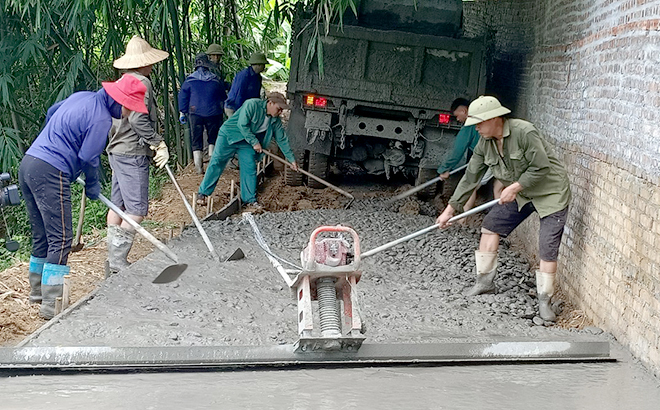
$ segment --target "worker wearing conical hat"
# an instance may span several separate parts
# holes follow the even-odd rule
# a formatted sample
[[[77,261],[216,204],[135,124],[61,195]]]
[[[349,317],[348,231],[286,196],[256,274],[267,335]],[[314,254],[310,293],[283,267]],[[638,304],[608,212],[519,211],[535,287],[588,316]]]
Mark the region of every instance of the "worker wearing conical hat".
[[[149,78],[153,65],[167,58],[169,53],[151,47],[149,43],[138,36],[134,36],[127,44],[125,54],[113,62],[114,67],[136,78],[146,86],[147,90],[144,100],[148,114],[134,112],[115,121],[111,130],[107,150],[112,171],[112,186],[111,201],[138,223],[147,215],[148,207],[149,166],[152,155],[157,166],[163,168],[169,159],[168,149],[162,137],[157,131],[157,108],[152,84]],[[110,210],[107,216],[108,259],[110,272],[116,272],[128,266],[127,257],[133,242],[135,231],[131,225],[121,219],[114,211]]]

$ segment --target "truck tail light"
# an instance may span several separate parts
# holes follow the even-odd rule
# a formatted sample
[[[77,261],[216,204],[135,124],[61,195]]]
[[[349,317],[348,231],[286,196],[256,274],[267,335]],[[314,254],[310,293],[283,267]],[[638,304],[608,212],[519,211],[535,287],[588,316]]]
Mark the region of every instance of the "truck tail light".
[[[304,98],[305,105],[309,106],[313,106],[321,108],[326,108],[327,106],[327,99],[323,97],[319,97],[311,94],[307,95],[305,95]]]
[[[439,124],[441,124],[445,125],[449,124],[451,120],[451,116],[449,114],[445,114],[441,113],[440,115],[439,113]]]

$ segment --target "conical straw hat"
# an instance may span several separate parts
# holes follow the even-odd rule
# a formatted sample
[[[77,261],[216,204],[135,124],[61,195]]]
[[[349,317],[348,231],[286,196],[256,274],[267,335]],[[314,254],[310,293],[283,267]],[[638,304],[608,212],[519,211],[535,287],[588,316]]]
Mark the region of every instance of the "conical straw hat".
[[[143,39],[138,36],[134,36],[127,44],[125,54],[121,57],[114,61],[113,66],[118,69],[132,69],[149,66],[159,62],[165,59],[169,56],[168,52],[153,48]]]

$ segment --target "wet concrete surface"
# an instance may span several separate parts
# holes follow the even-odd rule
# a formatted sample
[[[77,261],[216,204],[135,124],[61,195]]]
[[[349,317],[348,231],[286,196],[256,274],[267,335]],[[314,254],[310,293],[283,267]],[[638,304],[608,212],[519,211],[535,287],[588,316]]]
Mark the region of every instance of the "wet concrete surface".
[[[211,259],[201,238],[194,229],[189,229],[169,245],[189,267],[177,281],[167,284],[150,283],[169,262],[162,254],[155,252],[104,282],[95,297],[30,342],[28,346],[157,346],[180,345],[262,345],[291,343],[297,340],[296,305],[291,292],[257,245],[250,226],[237,218],[224,221],[207,223],[205,228],[221,258],[240,246],[247,256],[244,260],[218,264]],[[538,339],[592,337],[590,332],[545,327],[538,317],[533,274],[522,257],[508,249],[500,249],[500,274],[497,282],[499,293],[468,298],[461,294],[474,283],[474,252],[478,239],[477,229],[453,227],[411,241],[366,259],[362,264],[363,278],[358,285],[359,308],[367,329],[367,342],[397,342],[418,343],[448,340],[488,341],[494,338],[527,337]],[[359,202],[348,210],[299,211],[288,213],[268,213],[255,216],[262,233],[276,254],[296,264],[300,264],[299,255],[313,230],[320,225],[341,223],[354,227],[360,236],[362,249],[367,250],[433,224],[433,217],[420,215],[406,216],[375,207],[373,201]]]
[[[577,409],[660,409],[660,384],[625,354],[611,337],[594,328],[578,331],[545,326],[536,316],[534,276],[524,258],[505,246],[501,247],[497,294],[467,298],[461,293],[474,283],[474,250],[479,242],[476,228],[454,227],[419,238],[362,261],[363,276],[358,288],[361,315],[366,324],[367,343],[428,343],[448,341],[489,341],[505,338],[532,340],[609,340],[622,360],[616,363],[373,368],[235,372],[24,376],[0,380],[0,391],[12,391],[0,407],[10,409],[34,408],[47,405],[51,408],[125,408],[219,408],[299,409],[434,408],[470,409],[475,408],[512,409],[546,408]],[[229,263],[214,263],[197,231],[188,229],[169,245],[189,267],[175,283],[155,285],[150,282],[170,263],[157,251],[104,282],[95,297],[34,338],[26,346],[190,346],[277,345],[297,341],[296,306],[293,295],[254,240],[251,228],[238,217],[203,225],[222,259],[240,246],[247,258]],[[256,215],[255,220],[274,253],[298,265],[299,255],[316,226],[342,223],[354,227],[360,236],[365,251],[435,223],[433,216],[396,214],[391,206],[375,200],[357,201],[349,210],[320,210]]]
[[[342,369],[314,369],[283,371],[247,371],[204,373],[87,374],[12,377],[0,380],[0,390],[12,393],[3,395],[1,408],[9,410],[42,408],[55,409],[215,409],[219,408],[240,409],[466,409],[519,410],[540,409],[616,410],[620,409],[657,410],[660,402],[660,387],[655,379],[634,365],[625,352],[619,350],[614,353],[620,360],[615,363],[560,364],[544,365],[539,364],[423,367],[393,367]]]

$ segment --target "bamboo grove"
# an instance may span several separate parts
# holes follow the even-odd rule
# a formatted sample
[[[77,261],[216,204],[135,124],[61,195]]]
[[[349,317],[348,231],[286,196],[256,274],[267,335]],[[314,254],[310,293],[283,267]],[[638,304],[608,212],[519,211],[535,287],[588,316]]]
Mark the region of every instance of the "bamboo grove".
[[[112,67],[112,61],[122,55],[128,39],[137,33],[156,47],[169,51],[171,56],[165,63],[157,65],[152,76],[159,103],[162,129],[169,145],[180,163],[185,164],[189,159],[182,135],[183,130],[176,121],[178,109],[176,99],[178,88],[191,69],[193,56],[215,41],[224,47],[223,68],[230,82],[232,74],[243,68],[250,53],[257,50],[265,51],[272,63],[266,75],[280,79],[287,78],[287,48],[290,38],[290,23],[296,4],[318,11],[317,32],[327,19],[350,6],[355,7],[352,0],[281,1],[275,0],[24,0],[0,0],[0,170],[15,170],[25,150],[42,128],[47,107],[76,91],[99,89],[101,81],[115,80],[120,75]]]

